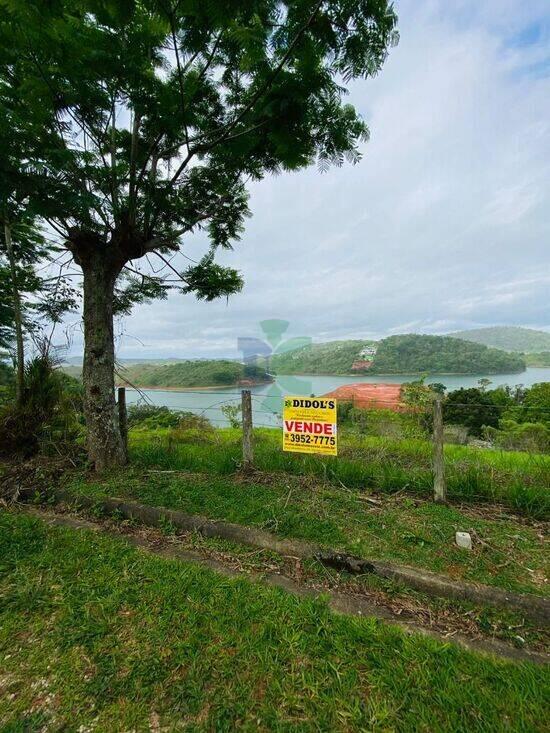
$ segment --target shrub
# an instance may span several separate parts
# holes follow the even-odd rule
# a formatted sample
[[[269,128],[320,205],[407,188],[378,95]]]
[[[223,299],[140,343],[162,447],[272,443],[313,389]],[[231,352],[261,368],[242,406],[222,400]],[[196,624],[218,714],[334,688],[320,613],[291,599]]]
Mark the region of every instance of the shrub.
[[[221,411],[229,423],[231,428],[237,429],[241,427],[241,420],[240,415],[242,411],[242,406],[237,404],[228,404],[221,407]]]
[[[203,415],[190,412],[179,412],[179,420],[176,427],[180,430],[196,430],[208,432],[213,431],[213,427],[209,420]]]
[[[384,409],[367,409],[354,407],[352,402],[339,402],[337,406],[338,418],[338,424],[342,427],[350,427],[360,434],[365,435],[400,439],[426,436],[426,429],[423,423],[423,414],[400,413]]]
[[[477,437],[482,437],[484,427],[497,427],[501,411],[495,404],[491,395],[476,388],[461,388],[450,393],[445,401],[444,410],[444,421],[448,423],[462,425],[468,429],[471,434]]]
[[[526,390],[519,405],[510,409],[506,413],[505,418],[510,419],[518,423],[540,423],[545,425],[550,429],[550,382],[536,383],[530,388]]]
[[[546,452],[550,451],[550,429],[545,425],[541,423],[517,423],[511,420],[502,420],[500,424],[500,429],[490,428],[486,428],[484,435],[496,445],[506,450],[518,450],[530,452]]]
[[[0,411],[0,450],[5,456],[20,455],[26,458],[36,453],[41,447],[54,446],[58,452],[66,452],[69,444],[73,445],[81,432],[78,407],[81,402],[81,386],[76,386],[59,371],[54,369],[53,362],[46,353],[34,358],[26,364],[22,397],[19,404],[12,402],[5,405]]]
[[[15,373],[13,367],[8,364],[0,359],[0,386],[8,387],[14,385],[15,381]]]
[[[179,413],[179,420],[177,426],[172,429],[168,436],[168,447],[171,448],[176,444],[183,443],[192,443],[194,444],[215,442],[215,434],[213,426],[207,418],[202,415],[189,412]]]
[[[131,428],[139,427],[145,429],[172,428],[177,426],[181,417],[181,413],[171,410],[164,406],[158,406],[146,404],[133,404],[128,407],[128,427]]]

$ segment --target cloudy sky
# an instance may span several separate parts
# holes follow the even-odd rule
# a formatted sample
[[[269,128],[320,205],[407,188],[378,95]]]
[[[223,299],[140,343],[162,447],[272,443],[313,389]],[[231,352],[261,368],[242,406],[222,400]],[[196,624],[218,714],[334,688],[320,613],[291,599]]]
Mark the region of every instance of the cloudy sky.
[[[315,169],[268,179],[250,189],[253,217],[235,251],[221,255],[220,260],[241,270],[246,282],[244,291],[227,302],[202,303],[176,293],[166,301],[141,306],[118,327],[120,357],[176,357],[238,356],[237,338],[261,335],[259,321],[272,318],[289,320],[288,336],[311,336],[315,341],[380,336],[403,332],[443,333],[461,328],[508,324],[550,329],[550,2],[544,0],[397,0],[401,39],[377,79],[355,83],[349,97],[370,125],[371,135],[361,163],[321,174]],[[205,240],[199,237],[185,242],[183,252],[195,259],[205,251]],[[82,353],[77,334],[71,351]]]

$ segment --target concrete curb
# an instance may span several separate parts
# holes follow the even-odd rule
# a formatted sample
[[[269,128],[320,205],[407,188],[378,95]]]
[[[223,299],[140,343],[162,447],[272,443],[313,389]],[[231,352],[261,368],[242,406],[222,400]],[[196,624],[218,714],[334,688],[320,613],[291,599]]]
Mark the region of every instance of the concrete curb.
[[[281,555],[303,558],[314,558],[328,566],[354,574],[372,574],[396,581],[432,596],[472,602],[521,612],[526,618],[545,623],[550,623],[550,599],[529,594],[522,594],[480,584],[458,582],[432,572],[386,562],[361,558],[300,540],[284,539],[264,530],[222,521],[215,521],[199,515],[190,515],[180,511],[147,505],[115,497],[99,499],[71,493],[62,489],[55,489],[48,494],[56,503],[75,504],[83,508],[99,510],[105,514],[136,520],[147,526],[161,527],[169,523],[176,528],[186,531],[195,531],[209,538],[219,538],[276,552]],[[35,497],[36,491],[23,489],[19,497],[28,502]]]

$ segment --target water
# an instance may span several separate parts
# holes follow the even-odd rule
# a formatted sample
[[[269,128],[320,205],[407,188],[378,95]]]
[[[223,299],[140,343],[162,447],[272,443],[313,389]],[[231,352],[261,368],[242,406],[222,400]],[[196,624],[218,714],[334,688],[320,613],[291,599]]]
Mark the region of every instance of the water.
[[[251,387],[254,425],[272,427],[281,425],[280,417],[282,412],[282,397],[287,394],[306,395],[322,395],[342,385],[353,383],[402,383],[413,381],[417,377],[402,375],[380,376],[298,376],[278,375],[274,383]],[[236,387],[202,390],[175,391],[171,390],[142,390],[141,393],[127,388],[127,400],[129,404],[146,401],[155,405],[202,414],[216,426],[228,426],[228,421],[221,410],[224,404],[240,405],[240,390]],[[490,388],[505,385],[513,386],[521,384],[527,387],[539,382],[550,382],[550,369],[538,368],[529,368],[522,373],[493,375],[455,375],[447,376],[437,375],[427,378],[426,383],[439,382],[445,385],[449,391],[464,387],[475,387],[481,378],[491,379]]]

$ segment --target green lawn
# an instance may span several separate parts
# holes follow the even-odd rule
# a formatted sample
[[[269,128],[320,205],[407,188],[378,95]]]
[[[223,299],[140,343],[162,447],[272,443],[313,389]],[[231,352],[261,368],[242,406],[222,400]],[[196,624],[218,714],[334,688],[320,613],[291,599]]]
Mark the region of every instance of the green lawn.
[[[432,494],[431,443],[425,440],[403,440],[359,436],[343,430],[339,437],[339,456],[335,458],[314,455],[306,456],[282,452],[279,430],[259,429],[255,431],[255,462],[258,470],[314,476],[340,486],[362,489],[368,488],[389,493],[401,490],[427,497]],[[499,501],[514,510],[536,518],[550,518],[550,455],[477,449],[468,447],[449,445],[445,447],[446,467],[449,499],[460,501]],[[181,469],[225,475],[234,472],[241,459],[240,430],[219,429],[208,433],[189,431],[187,439],[183,430],[176,441],[170,441],[167,430],[133,431],[131,438],[132,459],[144,467],[158,466],[167,469]]]
[[[548,669],[493,660],[418,636],[409,636],[374,620],[334,616],[322,602],[299,600],[281,591],[257,586],[244,579],[230,580],[196,566],[149,556],[125,545],[123,541],[87,532],[49,527],[36,518],[0,512],[0,731],[138,731],[161,730],[216,731],[462,731],[542,731],[550,688]]]
[[[368,558],[387,559],[445,573],[454,578],[483,582],[514,590],[544,594],[544,580],[549,572],[547,551],[541,537],[542,528],[506,519],[495,519],[469,514],[467,509],[439,505],[421,499],[404,496],[386,496],[381,504],[373,507],[364,501],[359,493],[337,488],[330,484],[291,476],[256,477],[244,483],[235,477],[208,474],[144,472],[142,468],[136,467],[99,478],[76,473],[66,479],[65,485],[76,497],[80,494],[94,497],[117,496],[247,525],[262,527],[282,536],[301,538],[345,550]],[[472,553],[459,548],[454,543],[456,530],[475,531],[486,544],[477,543]]]

